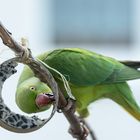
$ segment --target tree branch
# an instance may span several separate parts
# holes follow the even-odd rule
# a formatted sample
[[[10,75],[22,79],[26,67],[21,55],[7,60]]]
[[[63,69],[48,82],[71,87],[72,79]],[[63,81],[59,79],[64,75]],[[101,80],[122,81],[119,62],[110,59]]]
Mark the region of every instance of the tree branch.
[[[0,36],[4,44],[14,51],[17,56],[19,56],[19,60],[18,61],[28,65],[33,71],[38,78],[42,81],[48,84],[51,88],[54,94],[59,94],[59,107],[61,108],[67,105],[67,102],[64,96],[60,90],[57,89],[59,89],[58,86],[53,77],[46,67],[45,67],[35,59],[32,55],[30,50],[23,46],[22,46],[13,39],[10,32],[3,26],[1,22],[0,23]],[[63,113],[69,122],[72,130],[72,134],[73,138],[76,134],[77,137],[77,140],[86,140],[86,139],[84,135],[85,133],[79,119],[78,118],[74,113],[72,109],[70,109],[66,111],[62,110]],[[23,60],[23,56],[27,53],[28,50],[28,56],[24,57],[24,59]]]

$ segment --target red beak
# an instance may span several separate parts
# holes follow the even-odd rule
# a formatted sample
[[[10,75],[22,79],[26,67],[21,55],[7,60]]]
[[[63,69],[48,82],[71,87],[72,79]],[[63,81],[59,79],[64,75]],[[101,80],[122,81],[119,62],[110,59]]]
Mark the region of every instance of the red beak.
[[[55,100],[53,95],[47,94],[39,94],[38,96],[37,94],[36,101],[35,99],[36,104],[39,108],[44,106],[48,106],[46,105],[50,104]]]

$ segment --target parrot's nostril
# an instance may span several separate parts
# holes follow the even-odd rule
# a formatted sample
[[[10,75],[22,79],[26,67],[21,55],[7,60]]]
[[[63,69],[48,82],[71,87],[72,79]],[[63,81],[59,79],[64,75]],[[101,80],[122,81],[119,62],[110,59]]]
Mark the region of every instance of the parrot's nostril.
[[[54,94],[52,93],[42,93],[50,97],[54,97]]]
[[[45,93],[46,97],[47,95],[51,101],[55,101],[55,98],[53,94],[51,93]]]

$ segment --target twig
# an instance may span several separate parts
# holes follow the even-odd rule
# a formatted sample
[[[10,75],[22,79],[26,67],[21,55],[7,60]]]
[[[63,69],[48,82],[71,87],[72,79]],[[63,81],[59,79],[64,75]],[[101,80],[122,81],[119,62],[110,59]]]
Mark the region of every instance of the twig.
[[[4,44],[14,51],[16,55],[18,55],[20,59],[18,60],[21,62],[28,65],[33,71],[38,78],[42,81],[48,84],[51,88],[54,93],[59,93],[59,107],[62,108],[67,105],[67,102],[64,96],[60,90],[58,92],[58,88],[57,84],[54,79],[50,72],[41,64],[32,56],[31,51],[26,49],[26,48],[22,46],[13,39],[10,32],[3,26],[1,22],[0,23],[0,36]],[[69,122],[73,133],[72,134],[73,138],[74,137],[76,133],[77,136],[77,140],[86,140],[86,138],[84,136],[84,131],[80,122],[80,121],[76,115],[74,114],[73,109],[70,109],[66,111],[62,110],[63,113]],[[28,52],[28,54],[25,58],[25,53],[26,55]]]

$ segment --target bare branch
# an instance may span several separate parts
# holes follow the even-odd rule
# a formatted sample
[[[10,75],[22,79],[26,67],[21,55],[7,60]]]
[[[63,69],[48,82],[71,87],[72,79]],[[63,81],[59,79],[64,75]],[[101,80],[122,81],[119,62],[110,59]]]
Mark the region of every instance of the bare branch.
[[[0,36],[4,44],[14,51],[17,56],[18,54],[19,58],[19,62],[21,62],[28,65],[33,71],[38,78],[42,81],[48,84],[51,88],[54,94],[59,94],[59,107],[60,109],[67,105],[67,102],[64,96],[60,90],[58,90],[58,86],[53,77],[46,67],[45,67],[33,57],[30,50],[22,46],[13,39],[10,32],[3,26],[1,22],[0,23]],[[79,119],[74,113],[73,109],[70,109],[66,111],[64,110],[62,110],[63,113],[69,122],[72,130],[73,132],[73,137],[74,137],[76,133],[77,137],[78,135],[77,140],[86,140],[84,133],[85,133]],[[27,54],[26,59],[24,58],[23,60],[23,57],[28,50],[28,56]]]
[[[1,22],[0,23],[0,36],[4,44],[14,51],[16,54],[23,53],[24,52],[24,48],[19,45],[12,37],[10,32],[3,26]]]

